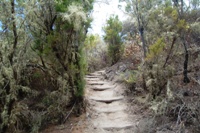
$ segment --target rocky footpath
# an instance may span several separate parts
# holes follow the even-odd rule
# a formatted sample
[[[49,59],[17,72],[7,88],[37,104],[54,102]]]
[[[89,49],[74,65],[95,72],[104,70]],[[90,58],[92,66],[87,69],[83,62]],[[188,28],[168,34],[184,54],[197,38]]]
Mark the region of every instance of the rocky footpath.
[[[105,71],[97,71],[97,72],[87,75],[85,79],[87,83],[85,91],[85,99],[87,102],[87,108],[86,112],[88,119],[88,128],[83,132],[87,133],[91,133],[89,132],[96,133],[134,133],[136,124],[132,121],[134,116],[131,116],[128,112],[128,107],[130,106],[126,100],[126,96],[124,95],[125,87],[121,85],[111,81],[106,80],[104,74],[105,76]]]

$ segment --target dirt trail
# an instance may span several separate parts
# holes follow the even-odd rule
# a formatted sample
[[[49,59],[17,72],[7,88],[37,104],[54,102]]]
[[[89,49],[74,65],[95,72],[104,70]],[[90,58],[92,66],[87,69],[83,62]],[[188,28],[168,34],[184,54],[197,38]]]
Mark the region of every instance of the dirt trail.
[[[130,97],[128,97],[125,93],[126,90],[124,86],[114,81],[105,80],[105,71],[97,71],[86,76],[85,96],[84,97],[86,105],[86,113],[84,113],[78,117],[72,115],[65,124],[56,126],[51,126],[39,133],[145,133],[149,131],[141,132],[140,128],[141,129],[145,129],[146,125],[144,124],[141,125],[139,121],[142,119],[141,113],[132,113],[137,110],[137,106],[133,106],[132,102],[129,101]],[[145,120],[143,123],[149,120]],[[138,111],[139,112],[142,110]]]
[[[133,116],[131,116],[128,112],[128,107],[130,106],[126,100],[126,96],[123,95],[125,90],[124,90],[123,86],[120,85],[104,79],[103,75],[106,71],[97,71],[86,76],[86,83],[87,81],[85,92],[85,99],[87,103],[87,105],[86,114],[88,123],[87,128],[82,132],[89,133],[134,133],[135,126],[136,124],[131,120],[133,120]]]
[[[86,103],[86,113],[84,113],[78,117],[72,114],[67,121],[63,125],[51,126],[40,132],[41,133],[172,133],[179,132],[180,129],[176,125],[173,121],[171,122],[164,116],[156,118],[148,107],[143,104],[143,100],[145,100],[145,97],[129,94],[127,97],[127,90],[124,85],[120,84],[116,77],[111,81],[104,79],[111,73],[107,73],[104,71],[97,71],[86,76],[86,82],[84,99],[85,99],[84,103]],[[192,131],[186,131],[186,133],[190,133]],[[113,72],[111,76],[115,74]]]

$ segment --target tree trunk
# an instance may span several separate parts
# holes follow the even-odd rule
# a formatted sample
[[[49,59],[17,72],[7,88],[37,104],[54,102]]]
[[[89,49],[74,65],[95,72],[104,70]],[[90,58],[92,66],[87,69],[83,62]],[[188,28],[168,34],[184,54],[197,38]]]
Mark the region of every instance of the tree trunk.
[[[12,49],[9,56],[8,57],[8,58],[10,62],[10,67],[11,67],[13,71],[13,75],[9,75],[12,76],[14,81],[15,81],[16,84],[17,82],[17,76],[15,71],[13,67],[12,68],[13,64],[13,59],[17,45],[18,41],[17,29],[15,17],[15,5],[14,0],[12,0],[10,1],[11,7],[11,12],[12,16],[11,18],[12,22],[12,26],[13,38],[14,36],[13,40],[13,44]],[[1,125],[2,127],[1,126],[2,131],[1,130],[2,133],[7,131],[9,127],[10,122],[9,118],[12,112],[13,106],[16,100],[9,97],[5,102],[4,109],[4,111],[7,113],[4,115],[7,115],[8,119],[7,123]],[[11,80],[12,79],[9,79],[9,83],[7,87],[5,88],[6,90],[6,97],[8,97],[8,96],[13,94],[10,93],[13,93],[11,89],[13,89],[12,86],[11,84],[10,86]],[[4,77],[5,80],[8,77]],[[14,94],[17,95],[19,94]]]
[[[142,25],[139,29],[140,34],[143,48],[144,56],[145,59],[146,57],[146,46],[144,36],[144,29]]]
[[[183,43],[185,52],[185,56],[184,67],[184,71],[183,72],[184,78],[183,82],[185,83],[189,83],[190,81],[187,74],[188,72],[187,67],[188,69],[188,59],[189,57],[187,48],[185,40],[183,38]]]
[[[146,57],[146,46],[144,36],[144,26],[142,22],[142,18],[139,12],[138,1],[136,0],[135,7],[136,5],[136,12],[138,24],[138,27],[140,35],[143,48],[144,56],[145,59]]]
[[[165,62],[163,66],[164,69],[168,61],[170,56],[175,43],[176,39],[176,37],[174,37],[172,43],[168,54]]]
[[[12,22],[12,26],[13,30],[12,31],[14,36],[13,47],[12,46],[13,49],[9,56],[9,59],[12,66],[13,62],[13,58],[15,51],[18,41],[17,29],[16,25],[15,16],[14,18],[15,14],[15,5],[14,0],[11,0],[11,4],[10,2],[11,6],[11,10],[12,16],[11,18]]]

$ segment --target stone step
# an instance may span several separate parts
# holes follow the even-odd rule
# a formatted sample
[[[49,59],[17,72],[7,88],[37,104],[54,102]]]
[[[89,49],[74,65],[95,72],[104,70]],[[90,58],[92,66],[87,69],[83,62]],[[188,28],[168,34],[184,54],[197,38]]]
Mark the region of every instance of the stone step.
[[[89,78],[100,78],[102,76],[95,76],[87,75],[84,77]]]
[[[100,78],[85,78],[86,81],[100,81]]]
[[[87,75],[91,76],[102,76],[102,74],[98,73],[91,73]]]
[[[127,107],[122,105],[123,106],[118,106],[112,107],[110,106],[109,108],[109,106],[105,108],[99,107],[95,107],[94,110],[98,113],[113,113],[123,111],[125,111]]]
[[[126,109],[126,105],[125,105],[123,100],[116,101],[111,103],[112,104],[108,104],[103,102],[97,102],[93,100],[90,100],[90,105],[94,108],[103,108],[101,109],[109,108],[113,108],[118,107],[125,106]],[[90,96],[91,97],[90,95],[88,98],[88,100]]]
[[[86,98],[90,105],[88,108],[89,115],[93,126],[92,127],[96,132],[97,133],[133,133],[131,129],[135,127],[134,123],[131,122],[132,120],[127,112],[127,105],[125,102],[124,97],[121,92],[122,92],[121,87],[114,84],[110,81],[105,80],[103,75],[106,73],[105,70],[100,70],[102,71],[97,71],[93,73],[88,74],[85,78],[86,82]]]
[[[101,74],[101,75],[105,73],[105,70],[100,70],[102,71],[98,71],[95,73]]]
[[[101,128],[105,130],[124,130],[129,129],[134,127],[134,124],[132,123],[128,120],[126,119],[128,118],[120,118],[122,119],[110,120],[103,120],[103,119],[101,120],[97,119],[93,121],[95,127],[97,128]]]
[[[107,83],[109,82],[97,81],[88,81],[87,83],[90,85],[105,85],[103,84]]]
[[[113,123],[115,124],[111,123],[113,124],[109,123],[106,123],[102,125],[99,126],[105,130],[116,130],[129,129],[134,127],[134,125],[132,123],[128,122],[126,123],[120,122],[118,123]]]
[[[103,85],[99,86],[93,86],[90,88],[96,91],[102,91],[115,88],[117,86],[111,85]]]
[[[99,102],[109,103],[113,103],[112,102],[121,100],[125,97],[121,96],[119,96],[117,97],[104,98],[98,97],[91,97],[88,99],[93,100]]]
[[[109,90],[103,91],[98,91],[90,94],[92,95],[88,96],[89,98],[94,96],[99,98],[102,99],[107,99],[111,97],[116,97],[113,95],[115,95],[114,91],[110,89]],[[95,94],[94,95],[94,93],[95,93]]]

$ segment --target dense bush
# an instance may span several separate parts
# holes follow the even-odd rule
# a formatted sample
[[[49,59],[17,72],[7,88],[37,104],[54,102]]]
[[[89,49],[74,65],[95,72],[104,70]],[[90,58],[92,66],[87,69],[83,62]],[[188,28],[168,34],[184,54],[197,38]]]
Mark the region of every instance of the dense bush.
[[[93,0],[88,0],[84,2],[78,0],[72,1],[65,0],[59,1],[50,0],[48,1],[18,1],[12,0],[10,1],[4,0],[0,2],[1,7],[0,10],[1,15],[0,18],[0,32],[1,36],[0,41],[0,132],[30,132],[35,133],[50,123],[62,123],[66,120],[67,112],[71,106],[75,106],[77,114],[79,114],[83,105],[82,102],[83,91],[85,83],[83,79],[86,67],[85,55],[83,51],[84,43],[83,43],[86,37],[86,32],[90,24],[91,20],[88,16],[93,7],[92,4]]]

